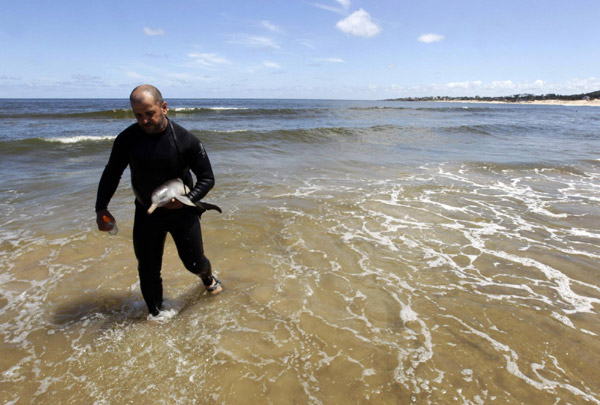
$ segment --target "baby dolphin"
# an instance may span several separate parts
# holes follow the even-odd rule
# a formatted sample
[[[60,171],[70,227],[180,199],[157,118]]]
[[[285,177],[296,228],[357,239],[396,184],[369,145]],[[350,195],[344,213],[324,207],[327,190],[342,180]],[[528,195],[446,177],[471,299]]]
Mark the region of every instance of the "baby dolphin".
[[[157,208],[165,205],[173,199],[175,199],[186,205],[194,207],[196,206],[186,195],[190,190],[183,182],[180,178],[170,180],[159,186],[154,190],[151,196],[152,205],[150,207],[147,212],[150,214]]]

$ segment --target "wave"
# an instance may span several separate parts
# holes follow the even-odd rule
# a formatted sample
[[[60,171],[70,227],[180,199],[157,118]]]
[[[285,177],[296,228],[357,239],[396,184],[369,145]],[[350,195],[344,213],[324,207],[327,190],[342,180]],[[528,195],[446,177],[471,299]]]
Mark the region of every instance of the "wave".
[[[466,113],[470,114],[474,113],[499,111],[491,107],[476,107],[460,105],[461,106],[442,106],[438,107],[434,106],[428,107],[410,107],[404,106],[400,107],[382,106],[354,107],[347,108],[350,110],[357,111],[410,111],[433,112],[462,113]]]
[[[64,152],[68,154],[75,154],[83,152],[86,154],[91,154],[109,148],[116,136],[110,136],[81,136],[65,137],[43,138],[33,138],[3,141],[0,141],[0,156],[6,156],[25,155],[34,152],[46,151],[47,152]]]
[[[191,130],[191,132],[204,142],[217,142],[222,141],[247,144],[254,142],[286,142],[317,143],[336,138],[357,134],[356,128],[335,128],[289,129],[282,129],[263,131],[257,131],[249,129],[221,130]],[[32,138],[0,141],[0,146],[3,155],[31,150],[40,150],[56,147],[91,147],[95,145],[104,148],[112,143],[117,135],[90,136],[86,135],[71,136],[42,138]],[[372,128],[375,132],[378,127]]]
[[[242,107],[176,107],[172,108],[169,108],[169,111],[179,113],[195,113],[205,111],[230,111],[247,110],[250,108]]]
[[[212,116],[216,115],[233,116],[237,115],[246,118],[262,118],[271,116],[276,117],[299,117],[312,116],[316,114],[321,114],[328,109],[312,108],[258,108],[216,106],[218,107],[173,107],[168,109],[168,116],[173,117]],[[77,112],[24,113],[4,113],[0,114],[0,120],[13,119],[27,119],[32,120],[55,119],[135,119],[135,116],[130,108]]]
[[[209,151],[241,151],[249,148],[265,149],[279,153],[286,153],[294,148],[332,151],[355,148],[375,151],[393,159],[396,152],[416,161],[422,159],[454,161],[463,160],[471,162],[486,161],[491,163],[505,163],[509,166],[496,166],[494,170],[511,170],[525,168],[510,165],[533,162],[542,165],[534,167],[540,170],[558,166],[561,162],[566,166],[584,161],[589,165],[598,165],[592,153],[580,153],[580,149],[574,147],[566,152],[561,149],[554,153],[547,151],[540,155],[538,149],[541,142],[545,142],[545,138],[523,139],[531,131],[531,127],[520,128],[519,124],[491,124],[451,125],[429,127],[385,124],[366,126],[316,126],[312,128],[285,128],[285,124],[271,129],[255,129],[250,125],[235,129],[228,125],[224,130],[193,129],[194,125],[187,126],[191,132],[203,142]],[[41,156],[45,151],[57,156],[91,155],[95,153],[106,154],[110,149],[116,135],[79,135],[9,140],[0,140],[0,157],[23,156]]]
[[[107,135],[105,136],[84,136],[64,137],[60,137],[41,139],[40,140],[44,142],[49,142],[67,144],[81,143],[90,142],[97,142],[112,141],[117,137],[112,135]]]
[[[258,119],[274,117],[277,118],[308,118],[324,114],[329,109],[315,108],[239,108],[219,107],[203,108],[179,108],[169,109],[168,115],[172,117],[183,116],[189,117],[194,115],[203,116],[219,116],[234,117],[238,116],[247,119]]]
[[[325,116],[342,110],[350,113],[357,112],[408,112],[412,111],[437,113],[438,112],[475,114],[496,111],[497,109],[486,107],[455,106],[441,107],[420,107],[416,108],[406,107],[379,106],[330,107],[284,107],[280,108],[213,106],[209,107],[203,106],[175,106],[169,108],[168,113],[169,117],[183,117],[187,118],[200,117],[222,117],[233,118],[238,117],[246,119],[277,118],[311,118]],[[117,120],[134,120],[135,116],[130,108],[105,109],[104,110],[73,112],[72,110],[64,112],[6,113],[0,113],[0,120],[18,119],[39,120],[49,119],[54,120],[64,119]]]
[[[368,127],[321,127],[298,129],[277,129],[261,131],[244,128],[240,129],[220,130],[190,130],[201,139],[236,138],[251,140],[286,140],[300,142],[318,142],[328,139],[352,136],[367,136],[371,134],[376,137],[381,134],[402,136],[424,130],[418,127],[387,125],[376,125]],[[117,135],[76,135],[72,136],[41,138],[32,138],[0,141],[0,145],[4,148],[14,145],[19,145],[31,147],[42,147],[51,144],[63,144],[67,145],[80,144],[92,144],[113,142]],[[439,131],[444,132],[470,134],[491,135],[491,130],[484,125],[463,126],[451,126],[431,129],[428,133]]]

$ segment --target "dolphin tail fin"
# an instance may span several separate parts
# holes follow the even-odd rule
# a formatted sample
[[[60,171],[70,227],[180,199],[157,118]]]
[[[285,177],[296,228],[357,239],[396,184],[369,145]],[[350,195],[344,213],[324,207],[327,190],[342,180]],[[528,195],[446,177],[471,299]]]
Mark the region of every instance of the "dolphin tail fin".
[[[198,201],[195,205],[196,205],[196,210],[200,218],[202,214],[208,210],[215,210],[219,212],[220,213],[222,213],[222,209],[218,206],[213,204]]]

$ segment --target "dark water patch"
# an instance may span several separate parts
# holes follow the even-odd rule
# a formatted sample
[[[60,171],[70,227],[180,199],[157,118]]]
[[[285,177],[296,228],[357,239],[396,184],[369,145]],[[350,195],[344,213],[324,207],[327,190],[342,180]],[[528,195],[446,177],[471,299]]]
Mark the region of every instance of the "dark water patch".
[[[410,110],[410,108],[402,107],[377,106],[370,106],[368,107],[350,107],[349,110],[354,111],[393,111]]]
[[[449,133],[460,134],[470,134],[488,136],[492,135],[492,131],[490,131],[489,127],[484,125],[461,125],[459,126],[446,127],[440,128],[441,131]]]
[[[591,160],[583,160],[583,164],[584,163],[591,166],[595,168],[600,168],[600,157],[599,155],[599,159]]]
[[[497,108],[487,107],[474,107],[461,105],[459,106],[455,106],[433,107],[419,107],[414,109],[417,111],[421,111],[437,113],[456,113],[471,114],[482,113],[497,112],[498,110]]]
[[[231,119],[253,121],[275,119],[281,120],[298,119],[309,119],[319,117],[326,114],[328,110],[320,109],[288,108],[223,108],[219,107],[209,108],[200,107],[182,108],[177,107],[169,109],[168,114],[169,117],[193,120],[196,118],[217,120],[224,119]]]
[[[347,137],[355,133],[355,130],[351,128],[315,128],[313,129],[300,129],[294,130],[282,129],[267,131],[242,130],[238,131],[201,131],[195,130],[191,131],[203,141],[207,143],[220,144],[228,144],[240,147],[245,145],[249,146],[255,143],[262,143],[266,142],[273,143],[294,143],[315,144],[324,143],[329,140]]]
[[[64,112],[32,113],[15,113],[7,112],[0,114],[0,120],[11,119],[43,120],[46,119],[134,119],[135,117],[131,109],[113,109],[109,110],[76,112]]]

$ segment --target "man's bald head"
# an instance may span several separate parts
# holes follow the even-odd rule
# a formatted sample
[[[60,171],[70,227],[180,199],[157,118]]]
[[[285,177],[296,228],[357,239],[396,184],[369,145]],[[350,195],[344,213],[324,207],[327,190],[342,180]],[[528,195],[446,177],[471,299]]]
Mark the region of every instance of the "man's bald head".
[[[159,90],[155,87],[151,85],[147,84],[143,84],[134,88],[130,96],[130,102],[132,105],[142,103],[146,97],[150,96],[154,101],[157,105],[161,106],[164,102],[162,95]]]
[[[141,129],[148,134],[157,134],[163,132],[166,128],[168,124],[167,113],[167,103],[164,101],[160,92],[156,87],[147,84],[136,87],[132,92],[130,96],[130,101],[133,113]]]

